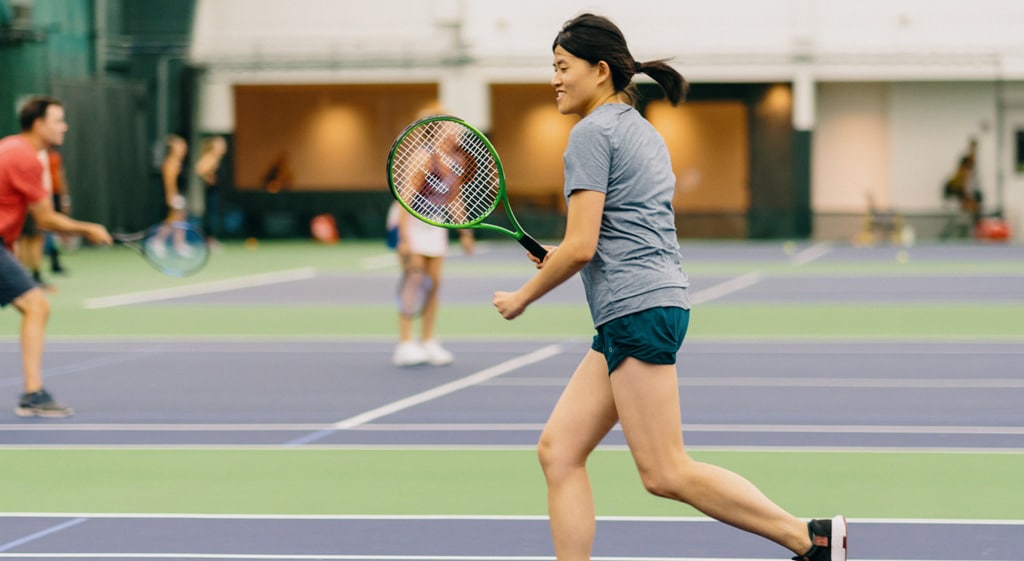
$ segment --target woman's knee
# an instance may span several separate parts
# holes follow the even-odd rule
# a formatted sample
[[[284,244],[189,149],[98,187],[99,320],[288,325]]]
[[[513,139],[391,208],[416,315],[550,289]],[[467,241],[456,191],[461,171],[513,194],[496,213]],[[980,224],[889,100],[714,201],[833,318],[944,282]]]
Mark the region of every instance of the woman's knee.
[[[545,432],[541,437],[537,446],[537,456],[543,471],[548,478],[556,478],[575,469],[585,466],[587,455],[585,450],[577,450],[568,443],[561,441],[556,437]]]
[[[43,292],[40,288],[36,287],[14,300],[14,305],[26,316],[48,318],[50,310],[50,305],[48,300]]]
[[[675,457],[658,463],[647,465],[638,465],[638,470],[641,481],[645,489],[653,495],[686,502],[686,497],[696,484],[694,467],[695,463],[684,455],[680,457]]]

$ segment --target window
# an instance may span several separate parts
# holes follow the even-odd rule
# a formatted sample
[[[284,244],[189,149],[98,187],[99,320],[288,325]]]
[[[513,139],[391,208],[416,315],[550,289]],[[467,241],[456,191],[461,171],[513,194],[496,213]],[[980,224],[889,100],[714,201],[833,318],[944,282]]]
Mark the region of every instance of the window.
[[[1017,128],[1015,136],[1015,164],[1014,168],[1018,174],[1024,174],[1024,128]]]

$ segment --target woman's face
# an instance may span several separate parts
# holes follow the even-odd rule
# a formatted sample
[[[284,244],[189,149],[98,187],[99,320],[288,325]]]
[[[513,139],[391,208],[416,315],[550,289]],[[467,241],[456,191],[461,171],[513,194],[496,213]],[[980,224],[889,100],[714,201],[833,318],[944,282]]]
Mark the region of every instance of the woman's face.
[[[554,50],[554,74],[550,83],[555,90],[557,107],[560,113],[585,116],[600,103],[601,84],[608,82],[601,80],[601,66],[592,64],[585,60],[573,55],[559,45]]]
[[[183,158],[187,152],[187,143],[184,139],[176,138],[170,141],[168,147],[169,155],[179,158]]]

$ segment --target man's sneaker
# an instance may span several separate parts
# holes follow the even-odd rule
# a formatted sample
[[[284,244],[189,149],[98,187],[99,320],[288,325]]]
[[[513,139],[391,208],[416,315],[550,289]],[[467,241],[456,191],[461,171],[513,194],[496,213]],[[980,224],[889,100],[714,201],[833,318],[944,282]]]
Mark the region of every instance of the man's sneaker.
[[[840,515],[830,519],[813,519],[808,524],[808,531],[812,544],[811,549],[803,555],[792,557],[793,561],[847,561],[847,526],[845,517]]]
[[[158,259],[166,258],[167,250],[163,240],[162,240],[155,237],[148,240],[148,241],[145,245],[145,252]]]
[[[442,347],[438,341],[434,340],[424,341],[422,347],[428,358],[428,362],[432,365],[447,365],[453,363],[454,357],[452,353]]]
[[[411,341],[399,343],[394,352],[393,357],[393,363],[397,366],[413,366],[427,363],[430,359],[425,350],[418,343]]]
[[[175,249],[175,253],[180,257],[188,259],[194,256],[194,250],[186,243],[183,242],[179,243],[177,241],[174,245]]]
[[[45,389],[40,389],[39,391],[31,393],[22,394],[15,412],[20,417],[36,417],[58,418],[67,417],[73,415],[73,410],[58,403],[53,398]]]

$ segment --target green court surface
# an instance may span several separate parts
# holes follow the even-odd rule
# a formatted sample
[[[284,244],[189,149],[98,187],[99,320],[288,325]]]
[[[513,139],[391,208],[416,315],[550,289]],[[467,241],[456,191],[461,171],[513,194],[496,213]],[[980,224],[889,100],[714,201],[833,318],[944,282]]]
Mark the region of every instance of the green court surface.
[[[283,447],[249,448],[42,447],[16,446],[0,449],[0,495],[5,512],[89,512],[311,514],[545,514],[544,482],[531,449],[423,449]],[[64,258],[72,276],[54,279],[60,291],[52,296],[51,339],[212,338],[375,338],[389,341],[395,332],[393,304],[371,302],[358,305],[152,305],[87,309],[89,299],[222,281],[266,273],[314,268],[323,274],[398,275],[392,258],[380,242],[321,245],[310,242],[262,242],[256,248],[230,242],[199,275],[185,279],[164,278],[126,248],[85,249]],[[695,450],[694,457],[738,471],[795,515],[814,516],[841,511],[849,517],[1024,519],[1024,449],[1004,452],[786,450],[707,450]],[[712,301],[694,308],[689,339],[743,340],[1024,341],[1024,302],[1001,302],[741,304]],[[583,339],[593,333],[585,303],[538,303],[513,323],[502,320],[487,301],[445,306],[438,329],[448,338]],[[950,272],[1024,277],[1024,264],[1012,261],[959,263],[954,258],[924,262],[875,261],[787,265],[784,259],[771,262],[718,262],[687,265],[691,276],[737,276],[756,271],[765,276],[923,276]],[[601,448],[590,463],[599,515],[685,516],[695,514],[689,508],[645,494],[627,451]],[[454,278],[532,273],[530,264],[464,262],[452,262],[446,272]],[[0,316],[6,340],[17,339],[19,315],[11,310]]]
[[[314,449],[188,449],[10,449],[0,451],[0,489],[5,511],[260,514],[352,514],[539,515],[545,513],[544,481],[533,450],[362,450]],[[851,517],[1024,519],[1024,454],[972,454],[881,452],[773,452],[697,451],[693,458],[732,469],[748,478],[783,507],[797,515],[812,516],[841,511]],[[686,506],[645,494],[627,451],[597,450],[589,465],[599,516],[677,516],[697,514]]]
[[[60,290],[51,297],[52,310],[49,333],[53,337],[143,337],[147,336],[220,337],[392,337],[396,329],[392,303],[235,306],[173,304],[86,309],[85,301],[128,293],[186,287],[248,278],[254,275],[299,271],[311,268],[323,273],[366,274],[398,274],[392,257],[381,242],[343,243],[331,246],[301,241],[270,241],[251,249],[240,243],[228,244],[224,251],[213,254],[208,266],[196,276],[180,279],[165,277],[150,269],[138,256],[123,248],[86,248],[64,258],[72,276],[51,278]],[[955,339],[1018,340],[1024,338],[1024,302],[998,303],[917,303],[866,305],[862,303],[761,304],[709,302],[694,309],[688,338],[909,339]],[[512,323],[500,319],[488,302],[446,305],[439,319],[439,331],[451,337],[588,337],[593,331],[584,301],[574,305],[540,301]],[[960,274],[1024,275],[1024,264],[1010,261],[961,263],[952,260],[902,264],[892,261],[853,263],[811,263],[797,268],[780,260],[772,262],[685,263],[690,276],[738,276],[755,271],[765,276],[832,276]],[[532,267],[526,264],[463,261],[449,264],[448,276],[485,277],[496,274],[530,274]],[[11,336],[16,333],[19,318],[14,314],[0,314]]]

